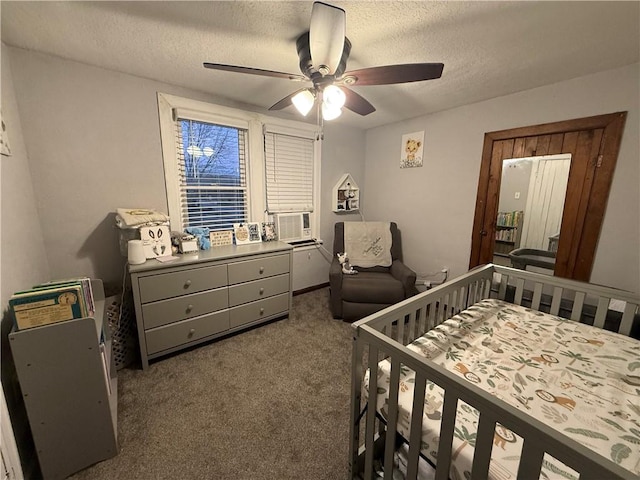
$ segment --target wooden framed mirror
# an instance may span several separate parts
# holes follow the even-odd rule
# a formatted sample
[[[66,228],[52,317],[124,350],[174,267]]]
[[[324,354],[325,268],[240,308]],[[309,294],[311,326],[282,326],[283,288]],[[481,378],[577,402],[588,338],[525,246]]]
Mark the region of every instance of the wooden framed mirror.
[[[554,275],[584,281],[589,281],[615,166],[617,159],[627,112],[619,112],[610,114],[485,133],[472,237],[470,268],[493,261],[496,226],[503,164],[503,160],[529,157],[563,154],[571,154],[571,161],[555,261]]]

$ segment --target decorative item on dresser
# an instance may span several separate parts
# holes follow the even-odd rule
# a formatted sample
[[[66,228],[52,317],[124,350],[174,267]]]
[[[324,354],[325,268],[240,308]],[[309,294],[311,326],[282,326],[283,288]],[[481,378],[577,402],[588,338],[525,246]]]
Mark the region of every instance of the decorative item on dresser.
[[[276,318],[287,315],[291,306],[293,247],[286,243],[276,241],[239,246],[226,245],[194,254],[184,255],[170,264],[164,264],[155,260],[149,260],[145,264],[129,266],[133,291],[142,364],[143,369],[147,368],[150,360]]]

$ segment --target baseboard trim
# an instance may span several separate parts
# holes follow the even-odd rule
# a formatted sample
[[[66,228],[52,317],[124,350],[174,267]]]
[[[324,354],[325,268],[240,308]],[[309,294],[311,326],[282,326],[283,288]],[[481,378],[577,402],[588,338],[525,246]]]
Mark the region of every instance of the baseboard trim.
[[[312,286],[302,289],[294,291],[293,291],[292,295],[295,296],[301,294],[307,293],[313,291],[324,288],[329,286],[329,282],[326,282],[321,284]]]

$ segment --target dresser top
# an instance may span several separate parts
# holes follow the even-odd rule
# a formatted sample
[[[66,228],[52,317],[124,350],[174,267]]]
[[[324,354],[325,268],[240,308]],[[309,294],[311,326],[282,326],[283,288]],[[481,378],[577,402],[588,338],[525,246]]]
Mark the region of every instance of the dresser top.
[[[145,263],[136,265],[129,265],[129,269],[130,273],[138,273],[161,269],[228,259],[236,259],[241,257],[281,252],[290,252],[293,248],[291,245],[280,241],[273,241],[269,242],[265,242],[242,245],[231,245],[212,247],[208,250],[200,250],[194,253],[180,254],[176,254],[177,259],[166,262],[161,262],[155,259],[148,259]]]

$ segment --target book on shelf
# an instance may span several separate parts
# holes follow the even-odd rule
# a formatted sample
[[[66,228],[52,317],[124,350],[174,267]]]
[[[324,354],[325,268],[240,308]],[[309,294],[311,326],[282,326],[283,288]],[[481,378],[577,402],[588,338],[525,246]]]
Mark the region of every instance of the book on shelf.
[[[13,317],[16,329],[21,330],[69,320],[94,316],[95,308],[90,279],[86,278],[79,278],[48,282],[37,285],[28,290],[17,292],[9,299],[9,309]]]

